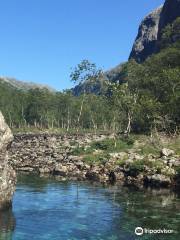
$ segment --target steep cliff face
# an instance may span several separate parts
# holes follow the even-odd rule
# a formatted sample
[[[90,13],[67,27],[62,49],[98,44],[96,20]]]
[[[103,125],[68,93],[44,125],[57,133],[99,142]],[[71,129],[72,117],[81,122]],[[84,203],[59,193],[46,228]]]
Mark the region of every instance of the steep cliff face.
[[[12,196],[14,192],[15,188],[16,180],[16,176],[15,172],[12,168],[8,163],[8,159],[7,152],[8,144],[13,140],[13,136],[10,129],[9,128],[5,122],[4,118],[1,112],[0,113],[0,208],[2,208],[10,204],[11,202]]]
[[[169,24],[171,24],[176,18],[180,16],[180,0],[166,0],[160,15],[160,17],[158,29],[158,39],[160,39],[162,30],[165,27]]]
[[[138,62],[142,62],[148,57],[154,53],[159,51],[159,42],[161,39],[162,29],[164,29],[167,25],[172,23],[178,17],[180,17],[180,0],[166,0],[163,6],[160,7],[155,10],[146,17],[145,18],[140,25],[138,33],[129,58],[133,58],[134,59]]]
[[[131,59],[132,58],[136,60],[137,62],[141,62],[143,61],[150,55],[154,52],[156,45],[158,34],[158,29],[160,17],[162,9],[162,6],[152,12],[147,16],[144,19],[141,23],[138,32],[138,34],[135,41],[129,58]]]

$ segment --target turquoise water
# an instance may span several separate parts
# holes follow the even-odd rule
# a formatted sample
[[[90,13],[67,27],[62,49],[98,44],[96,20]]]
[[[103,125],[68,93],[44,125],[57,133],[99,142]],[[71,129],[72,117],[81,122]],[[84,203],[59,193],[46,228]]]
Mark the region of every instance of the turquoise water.
[[[142,190],[118,187],[104,187],[87,183],[65,182],[56,181],[55,179],[42,178],[32,175],[30,176],[23,176],[19,177],[17,188],[13,200],[13,207],[7,211],[0,211],[0,240],[94,240],[121,240],[150,239],[155,240],[162,239],[173,240],[180,239],[179,233],[157,235],[145,234],[140,237],[136,236],[134,232],[136,227],[140,227],[152,229],[171,229],[177,232],[180,230],[180,199],[178,194],[168,192],[167,190],[154,191]]]

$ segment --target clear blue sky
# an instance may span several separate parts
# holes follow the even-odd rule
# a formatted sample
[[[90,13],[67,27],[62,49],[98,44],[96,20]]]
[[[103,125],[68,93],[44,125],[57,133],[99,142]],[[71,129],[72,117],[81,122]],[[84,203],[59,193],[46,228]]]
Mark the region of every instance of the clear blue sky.
[[[0,16],[0,75],[5,76],[14,77],[20,80],[30,81],[47,84],[59,90],[69,88],[73,85],[70,81],[69,76],[71,69],[83,59],[88,59],[96,64],[106,70],[111,68],[122,62],[127,60],[140,23],[144,16],[164,2],[164,0],[0,0],[0,7],[1,11]]]

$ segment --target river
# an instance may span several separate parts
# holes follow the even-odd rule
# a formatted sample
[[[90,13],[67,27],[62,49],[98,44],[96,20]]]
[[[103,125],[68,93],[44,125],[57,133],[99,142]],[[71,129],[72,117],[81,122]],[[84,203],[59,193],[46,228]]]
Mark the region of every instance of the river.
[[[145,189],[139,190],[134,188],[130,188],[114,186],[104,186],[96,184],[71,182],[61,182],[52,178],[44,178],[34,175],[20,175],[18,179],[17,187],[14,196],[12,209],[0,211],[0,240],[134,240],[138,239],[155,240],[161,239],[166,240],[176,240],[180,239],[180,196],[176,193],[171,192],[168,190],[151,190]],[[140,227],[144,229],[159,230],[172,230],[174,233],[156,234],[145,233],[139,237],[135,233],[135,227]]]

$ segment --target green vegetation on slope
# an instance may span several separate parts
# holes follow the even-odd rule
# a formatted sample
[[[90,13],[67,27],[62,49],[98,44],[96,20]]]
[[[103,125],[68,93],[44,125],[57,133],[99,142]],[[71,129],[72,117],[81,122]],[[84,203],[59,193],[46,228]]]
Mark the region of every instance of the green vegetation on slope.
[[[122,132],[149,133],[153,131],[178,132],[180,122],[180,42],[179,37],[180,17],[171,25],[166,27],[163,32],[160,52],[152,56],[142,64],[131,61],[123,65],[121,69],[122,74],[119,74],[120,79],[114,82],[107,83],[103,78],[102,71],[96,68],[95,64],[92,64],[85,60],[77,66],[71,76],[72,80],[78,83],[84,84],[87,82],[93,84],[97,82],[105,86],[103,91],[97,95],[90,93],[84,88],[83,93],[78,96],[74,96],[71,91],[53,93],[43,89],[33,89],[26,92],[20,91],[0,81],[0,107],[10,127],[22,129],[62,129],[62,131],[78,130],[85,129],[90,131],[92,130],[96,132],[100,130],[110,131],[112,133]]]

